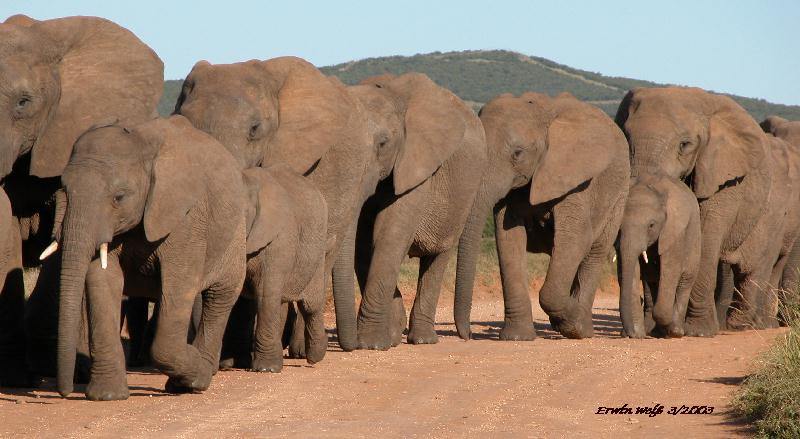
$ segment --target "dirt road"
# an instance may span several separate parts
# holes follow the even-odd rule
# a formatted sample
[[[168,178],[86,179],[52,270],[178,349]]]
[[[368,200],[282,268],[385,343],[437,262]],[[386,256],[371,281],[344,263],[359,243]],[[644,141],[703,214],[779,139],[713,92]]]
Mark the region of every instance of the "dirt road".
[[[206,393],[178,396],[161,393],[166,377],[149,371],[128,373],[132,394],[128,401],[101,403],[86,402],[81,393],[64,400],[55,393],[52,380],[36,391],[0,389],[0,437],[350,437],[678,437],[729,437],[748,434],[748,429],[726,415],[731,392],[752,367],[758,354],[764,351],[783,330],[723,334],[713,339],[637,340],[620,339],[616,295],[600,294],[595,305],[595,339],[569,341],[552,332],[542,311],[534,314],[540,337],[534,342],[499,342],[495,339],[502,320],[502,304],[491,292],[477,297],[472,316],[475,339],[466,343],[455,337],[451,309],[445,306],[439,311],[439,344],[423,346],[402,345],[389,351],[342,353],[333,341],[325,360],[312,368],[297,360],[289,360],[281,374],[259,374],[240,371],[219,372]],[[599,406],[617,408],[625,404],[635,411],[638,406],[664,405],[662,414],[597,414]],[[668,414],[672,406],[714,406],[712,414]]]

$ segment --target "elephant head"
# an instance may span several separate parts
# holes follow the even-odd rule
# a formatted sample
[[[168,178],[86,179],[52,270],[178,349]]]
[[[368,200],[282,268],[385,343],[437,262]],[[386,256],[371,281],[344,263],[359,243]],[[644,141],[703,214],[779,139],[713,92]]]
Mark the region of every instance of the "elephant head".
[[[765,132],[773,135],[795,145],[800,146],[800,122],[796,121],[789,121],[781,117],[772,115],[766,118],[760,125]]]
[[[296,172],[306,174],[330,147],[338,143],[349,142],[356,132],[354,119],[362,116],[354,111],[354,102],[342,85],[329,80],[310,63],[296,57],[282,57],[264,61],[252,61],[230,64],[212,65],[205,61],[198,62],[187,76],[175,108],[175,113],[185,116],[198,128],[210,134],[228,148],[243,169],[265,164],[286,163]]]
[[[767,146],[765,137],[758,125],[744,110],[729,97],[712,94],[698,88],[671,87],[667,88],[638,88],[629,92],[622,101],[615,120],[625,133],[630,145],[632,172],[634,176],[644,173],[663,173],[671,177],[681,179],[692,176],[692,187],[698,199],[705,199],[724,188],[738,183],[749,173],[758,168],[766,157]]]
[[[72,17],[43,21],[37,21],[24,16],[13,16],[0,25],[0,84],[4,85],[0,97],[0,106],[5,109],[0,116],[0,177],[8,176],[17,157],[30,152],[30,174],[39,177],[58,177],[66,165],[76,139],[91,126],[111,116],[134,123],[155,117],[157,104],[163,90],[163,64],[154,52],[129,31],[107,20],[93,17]]]
[[[489,161],[481,187],[459,243],[456,279],[455,321],[460,337],[469,339],[469,317],[476,262],[483,225],[493,206],[513,189],[529,186],[529,200],[532,205],[550,202],[581,188],[612,165],[620,157],[625,157],[625,139],[613,122],[598,109],[565,93],[553,98],[537,93],[525,93],[518,97],[509,94],[501,95],[488,103],[480,110],[480,118],[485,131]]]
[[[650,264],[647,251],[657,242],[657,256],[650,251],[652,263],[659,263],[660,286],[653,311],[653,317],[658,332],[671,336],[681,336],[683,319],[676,301],[676,282],[685,264],[685,258],[690,257],[692,250],[679,243],[684,243],[692,222],[698,227],[699,210],[693,194],[679,181],[668,177],[643,174],[632,181],[620,230],[617,248],[619,259],[620,307],[623,330],[626,335],[639,338],[645,336],[641,315],[634,316],[638,309],[640,315],[641,307],[635,283],[639,280],[640,264]]]
[[[92,128],[79,138],[61,178],[68,201],[64,218],[62,236],[63,243],[58,341],[58,386],[62,396],[71,393],[77,332],[86,276],[91,263],[99,255],[101,268],[106,269],[109,248],[116,246],[115,237],[141,226],[147,241],[158,242],[180,227],[194,208],[208,202],[209,176],[222,167],[236,169],[231,156],[213,138],[196,129],[183,117],[175,116],[168,119],[157,119],[129,128],[114,124]],[[222,236],[220,243],[230,238]]]
[[[399,76],[383,75],[365,79],[359,85],[350,87],[350,91],[363,104],[369,118],[374,151],[374,164],[368,174],[375,183],[391,175],[395,194],[400,195],[421,184],[433,175],[439,168],[459,147],[466,135],[473,135],[467,131],[475,118],[473,112],[458,98],[449,91],[437,85],[426,75],[418,73],[408,73]]]

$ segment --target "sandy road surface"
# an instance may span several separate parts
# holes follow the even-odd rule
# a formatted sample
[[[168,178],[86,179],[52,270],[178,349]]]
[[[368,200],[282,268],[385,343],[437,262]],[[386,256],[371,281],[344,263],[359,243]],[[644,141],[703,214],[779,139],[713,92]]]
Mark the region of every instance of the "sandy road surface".
[[[133,393],[128,402],[90,403],[77,394],[64,401],[54,392],[52,380],[36,391],[0,389],[0,437],[317,437],[639,437],[728,437],[748,434],[747,427],[726,416],[731,392],[752,367],[756,356],[765,350],[783,330],[754,331],[724,334],[712,339],[648,340],[620,340],[616,296],[601,293],[595,303],[595,339],[569,341],[552,332],[541,310],[534,314],[540,337],[534,342],[500,342],[495,339],[502,320],[502,302],[478,296],[472,316],[475,339],[466,343],[455,337],[451,310],[444,306],[439,313],[439,344],[416,347],[404,344],[387,352],[342,353],[333,341],[325,360],[312,368],[297,360],[288,360],[282,374],[259,374],[240,371],[220,371],[205,394],[168,395],[161,392],[166,377],[149,371],[130,372],[127,377]],[[666,407],[661,415],[596,415],[599,406],[618,407],[626,403],[631,407],[660,404]],[[707,405],[715,408],[711,415],[668,415],[671,406]]]

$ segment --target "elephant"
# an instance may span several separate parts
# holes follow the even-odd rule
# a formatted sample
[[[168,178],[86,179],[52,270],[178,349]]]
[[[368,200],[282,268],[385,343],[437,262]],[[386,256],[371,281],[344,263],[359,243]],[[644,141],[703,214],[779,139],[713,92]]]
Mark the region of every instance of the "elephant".
[[[40,21],[16,14],[0,24],[0,82],[4,89],[0,101],[3,109],[0,118],[0,174],[14,214],[19,220],[23,264],[27,267],[40,265],[38,257],[51,241],[58,199],[53,195],[60,187],[60,176],[69,159],[77,137],[91,126],[111,116],[136,124],[156,116],[156,107],[163,90],[163,63],[153,51],[129,31],[110,21],[95,17],[70,17]],[[18,326],[24,315],[26,337],[15,337],[11,342],[20,345],[11,350],[25,352],[25,339],[31,347],[27,351],[28,363],[35,372],[48,375],[54,374],[57,301],[53,294],[58,288],[59,258],[55,257],[43,263],[38,284],[22,309],[0,311],[15,318],[0,325]],[[5,356],[2,361],[18,359]],[[14,306],[23,306],[16,300]]]
[[[405,322],[405,313],[397,286],[401,263],[407,255],[420,258],[419,281],[409,323],[408,342],[414,344],[437,343],[434,327],[437,302],[445,269],[454,252],[478,189],[487,158],[485,138],[480,121],[470,107],[448,90],[437,85],[423,73],[408,73],[398,76],[384,75],[366,79],[359,85],[349,87],[350,92],[362,102],[369,116],[377,146],[383,154],[379,158],[383,176],[374,193],[364,204],[357,228],[355,268],[363,295],[357,319],[357,346],[362,349],[387,349],[400,343]],[[333,275],[344,278],[353,268],[336,266]],[[337,300],[342,293],[334,290]]]
[[[642,339],[646,334],[669,337],[682,337],[689,296],[696,274],[701,252],[700,217],[698,203],[692,192],[682,181],[662,175],[643,174],[632,181],[618,238],[616,252],[618,256],[618,278],[620,285],[620,315],[623,327],[623,336]],[[638,278],[648,285],[644,290],[644,310],[635,285]]]
[[[362,105],[340,82],[328,78],[307,61],[294,57],[281,57],[268,60],[212,65],[205,61],[197,62],[185,80],[175,107],[175,113],[185,116],[198,128],[208,133],[222,143],[236,159],[241,169],[265,165],[286,164],[294,171],[307,177],[322,194],[328,209],[325,273],[331,273],[334,264],[343,267],[339,272],[352,272],[342,277],[333,275],[339,343],[344,351],[354,350],[355,342],[355,334],[354,310],[348,312],[349,318],[342,320],[344,307],[354,307],[352,296],[343,305],[340,298],[355,295],[352,271],[356,221],[366,196],[374,191],[378,181],[385,173],[378,165],[378,151]],[[295,337],[289,353],[296,356],[302,352],[301,338]],[[302,334],[301,318],[294,334]]]
[[[787,142],[796,147],[800,145],[800,122],[787,120],[778,116],[768,116],[760,125],[764,131]],[[797,289],[800,284],[800,242],[796,242],[791,252],[783,272],[779,286],[779,291],[793,291]]]
[[[454,315],[458,335],[465,340],[470,339],[470,314],[476,266],[483,226],[488,215],[494,211],[496,243],[503,291],[505,312],[504,325],[498,337],[502,340],[532,340],[536,337],[527,282],[526,252],[549,253],[550,261],[545,280],[539,294],[540,305],[547,314],[554,329],[568,338],[585,338],[594,335],[591,309],[601,268],[610,254],[621,223],[630,179],[627,144],[622,133],[602,111],[565,93],[555,97],[529,92],[516,97],[509,94],[501,95],[483,106],[479,113],[486,135],[489,161],[467,223],[458,243]]]
[[[0,386],[20,386],[29,387],[34,384],[34,378],[25,367],[23,346],[15,341],[24,339],[24,332],[23,321],[16,316],[12,314],[15,310],[23,309],[25,300],[22,263],[20,251],[21,241],[17,219],[13,216],[10,202],[4,191],[0,188],[0,322],[5,322],[0,333],[0,358],[4,359],[0,364]]]
[[[786,176],[789,164],[775,161],[768,138],[745,110],[729,97],[713,94],[697,88],[679,87],[637,88],[627,93],[618,110],[615,120],[629,140],[632,176],[658,172],[690,183],[700,207],[702,238],[700,263],[691,293],[684,328],[685,334],[691,336],[714,336],[720,328],[760,327],[764,325],[764,315],[756,311],[763,286],[768,283],[779,262],[780,242],[784,234],[784,217],[786,205],[780,205],[778,200],[790,203],[790,188],[783,184],[780,175]],[[740,294],[736,308],[728,309],[733,290],[720,291],[715,300],[718,266],[722,263],[731,265],[735,284]]]
[[[248,357],[242,363],[259,372],[280,372],[283,364],[283,328],[282,303],[297,302],[305,324],[305,356],[308,363],[313,364],[323,360],[327,347],[327,337],[324,326],[326,229],[328,217],[324,198],[312,183],[282,163],[265,168],[251,168],[243,171],[249,195],[247,204],[247,273],[244,292],[239,300],[255,299],[257,316],[254,343],[238,343],[242,351],[229,353],[235,358]],[[252,340],[253,324],[251,319],[230,320],[225,337],[235,343],[237,339]]]
[[[116,123],[93,127],[77,140],[70,160],[61,177],[68,201],[62,228],[62,259],[58,341],[58,391],[63,397],[72,393],[77,329],[82,301],[85,297],[90,331],[91,377],[85,391],[89,400],[115,400],[128,398],[124,359],[119,336],[119,312],[122,295],[147,297],[159,300],[158,326],[152,348],[152,362],[169,377],[165,389],[170,392],[202,391],[207,389],[218,364],[223,333],[229,313],[242,288],[246,272],[246,221],[244,180],[235,159],[216,140],[195,128],[181,115],[166,119],[156,119],[130,127]],[[186,344],[193,305],[198,294],[202,294],[202,314],[193,344]]]

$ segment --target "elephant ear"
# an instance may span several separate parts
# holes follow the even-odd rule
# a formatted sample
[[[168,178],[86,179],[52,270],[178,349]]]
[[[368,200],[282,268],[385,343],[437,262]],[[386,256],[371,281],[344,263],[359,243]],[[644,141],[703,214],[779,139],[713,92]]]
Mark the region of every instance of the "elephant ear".
[[[280,187],[275,179],[270,175],[268,171],[260,168],[253,168],[244,171],[248,188],[252,188],[255,193],[254,205],[255,211],[251,227],[248,233],[246,243],[246,253],[250,254],[260,250],[268,245],[279,235],[279,231],[284,229],[283,223],[287,214],[286,206],[281,206],[281,198],[278,194]]]
[[[31,155],[30,174],[40,177],[51,177],[60,175],[68,161],[77,138],[91,126],[108,117],[115,117],[127,124],[139,123],[156,116],[156,107],[163,90],[163,63],[153,51],[129,31],[107,20],[94,17],[70,17],[30,23],[28,27],[45,35],[57,45],[61,56],[58,66],[61,88],[61,97],[49,123],[33,147]]]
[[[666,219],[658,240],[658,251],[659,255],[664,255],[686,234],[686,230],[693,216],[699,218],[699,210],[695,196],[683,183],[664,179],[662,184],[660,184],[662,190],[666,195],[666,200],[665,204],[666,212]]]
[[[167,120],[159,119],[139,126],[133,131],[144,139],[145,144],[154,149],[155,153],[152,165],[151,182],[143,219],[146,238],[152,242],[162,239],[175,229],[202,197],[206,186],[205,182],[204,161],[214,159],[209,150],[214,148],[215,141],[210,137],[194,129],[186,119],[180,116],[174,116]]]
[[[615,153],[613,145],[625,141],[618,129],[609,123],[604,123],[595,116],[584,117],[585,112],[568,111],[557,115],[548,127],[547,138],[547,151],[532,179],[529,198],[532,205],[543,203],[563,196],[583,183],[588,181],[605,171],[613,161]]]
[[[283,79],[277,95],[279,108],[279,127],[265,159],[264,164],[286,163],[297,173],[306,174],[333,145],[354,142],[354,136],[363,132],[357,122],[363,116],[359,111],[354,111],[355,105],[344,86],[328,79],[315,67],[302,59],[294,57],[282,57],[263,62],[262,65],[270,77]]]
[[[698,199],[706,199],[725,187],[737,184],[752,170],[758,167],[766,157],[767,149],[766,136],[753,119],[740,107],[731,101],[725,104],[722,109],[711,116],[709,120],[709,136],[707,145],[699,153],[696,164],[692,183],[694,192]],[[720,95],[719,99],[729,99]]]
[[[387,84],[389,88],[402,97],[406,104],[406,110],[404,119],[405,129],[405,141],[396,158],[393,173],[393,182],[396,195],[402,194],[422,183],[436,172],[441,165],[461,146],[467,127],[463,102],[449,91],[437,85],[425,75],[417,73],[409,73],[391,79]]]

